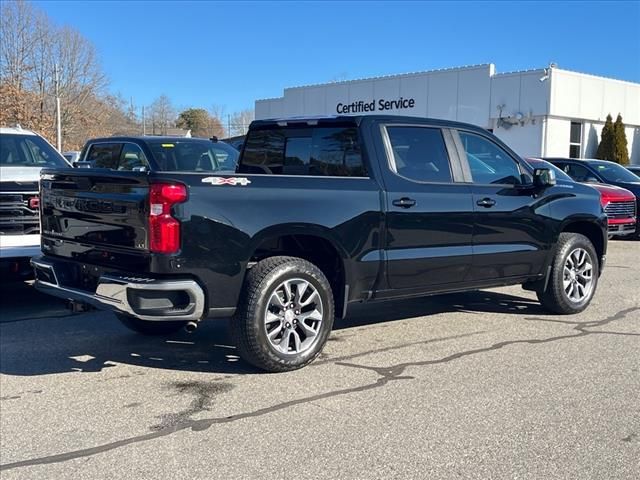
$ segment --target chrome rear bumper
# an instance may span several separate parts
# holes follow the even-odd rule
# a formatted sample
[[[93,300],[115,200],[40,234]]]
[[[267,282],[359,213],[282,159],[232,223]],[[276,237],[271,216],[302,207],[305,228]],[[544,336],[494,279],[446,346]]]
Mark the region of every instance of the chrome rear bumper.
[[[42,292],[65,299],[88,304],[97,308],[125,314],[147,321],[194,321],[199,320],[204,316],[205,296],[203,290],[193,279],[174,279],[170,280],[125,276],[114,274],[104,274],[99,277],[95,293],[63,285],[56,273],[56,264],[41,258],[33,258],[31,263],[35,271],[35,287]],[[132,300],[147,295],[152,295],[152,301],[162,300],[163,292],[168,297],[172,294],[186,295],[186,302],[178,307],[166,308],[141,308],[132,304]]]

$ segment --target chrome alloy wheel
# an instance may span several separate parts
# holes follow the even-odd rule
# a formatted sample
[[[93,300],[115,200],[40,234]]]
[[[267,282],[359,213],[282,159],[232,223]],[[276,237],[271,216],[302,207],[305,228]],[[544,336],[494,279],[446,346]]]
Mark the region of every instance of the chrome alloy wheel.
[[[565,262],[563,273],[563,285],[565,293],[570,301],[576,303],[580,303],[590,296],[593,288],[594,279],[593,278],[593,266],[590,254],[584,248],[575,248],[568,256]]]
[[[299,354],[308,350],[316,343],[323,318],[323,306],[321,296],[313,285],[305,280],[297,278],[284,281],[274,290],[269,299],[264,316],[265,331],[270,344],[280,353],[287,354]]]

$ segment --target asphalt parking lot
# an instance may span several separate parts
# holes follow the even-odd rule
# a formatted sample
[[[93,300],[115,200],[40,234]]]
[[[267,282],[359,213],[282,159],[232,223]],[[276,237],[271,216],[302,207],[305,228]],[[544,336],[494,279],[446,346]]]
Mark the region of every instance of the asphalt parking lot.
[[[193,334],[181,333],[169,338],[144,338],[128,331],[108,312],[69,314],[57,300],[44,297],[24,285],[3,285],[0,333],[0,458],[2,479],[146,479],[417,478],[524,478],[637,479],[640,467],[640,242],[614,241],[609,244],[609,260],[593,304],[582,314],[570,317],[551,316],[541,309],[531,293],[516,287],[360,307],[338,326],[320,360],[305,369],[285,374],[261,374],[240,361],[229,341],[226,321],[210,321]]]

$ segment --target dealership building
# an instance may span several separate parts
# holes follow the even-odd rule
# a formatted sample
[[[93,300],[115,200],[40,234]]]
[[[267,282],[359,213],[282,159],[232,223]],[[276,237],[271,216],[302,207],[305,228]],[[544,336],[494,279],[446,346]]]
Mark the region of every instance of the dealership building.
[[[631,163],[640,165],[640,84],[560,69],[553,64],[546,68],[497,74],[494,64],[481,65],[286,88],[282,97],[255,101],[255,119],[278,118],[295,116],[353,114],[392,114],[453,120],[475,124],[491,131],[523,156],[534,156],[591,158],[595,156],[606,115],[611,114],[614,119],[621,113],[625,125]]]

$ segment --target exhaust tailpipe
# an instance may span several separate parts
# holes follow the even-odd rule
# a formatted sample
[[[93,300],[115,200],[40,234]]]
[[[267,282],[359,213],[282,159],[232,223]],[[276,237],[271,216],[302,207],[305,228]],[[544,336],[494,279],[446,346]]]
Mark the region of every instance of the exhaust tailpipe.
[[[69,300],[66,305],[69,310],[73,313],[80,313],[87,312],[93,310],[93,307],[90,305],[85,303],[72,300]]]
[[[193,333],[198,327],[198,323],[191,321],[189,322],[187,322],[184,328],[187,333]]]

